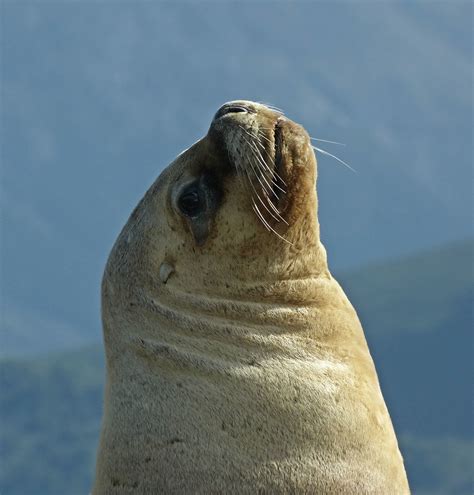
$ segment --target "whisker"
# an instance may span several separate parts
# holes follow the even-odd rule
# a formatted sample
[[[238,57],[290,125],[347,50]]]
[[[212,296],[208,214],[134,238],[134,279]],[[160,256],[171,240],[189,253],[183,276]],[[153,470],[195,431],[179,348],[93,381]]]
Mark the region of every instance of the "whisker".
[[[330,153],[325,150],[319,148],[315,146],[312,146],[314,149],[318,151],[335,159],[344,165],[353,172],[356,173],[357,173],[355,169],[354,169],[344,161],[336,156]]]
[[[284,187],[288,186],[285,182],[277,172],[276,170],[276,166],[273,158],[270,154],[258,139],[257,138],[257,143],[262,149],[265,153],[273,165],[273,170],[271,170],[261,154],[262,153],[259,153],[262,159],[265,164],[266,168],[270,170],[273,175],[281,181]],[[268,141],[271,145],[273,143],[262,133],[258,129],[257,134],[258,132],[258,137],[261,137]],[[275,183],[275,186],[280,189],[283,193],[286,193],[286,191],[282,189]]]
[[[246,170],[248,178],[253,189],[257,197],[262,205],[275,220],[279,222],[280,221],[284,222],[286,225],[290,225],[286,221],[281,215],[279,211],[270,199],[269,200],[268,194],[264,188],[264,196],[267,200],[269,205],[273,210],[277,216],[276,218],[265,204],[256,190],[249,175],[247,170]],[[278,200],[280,198],[276,195],[272,189],[272,193],[273,193]],[[256,175],[254,167],[251,162],[252,169]]]
[[[246,129],[241,125],[239,123],[238,127],[244,131],[251,139],[251,140],[253,143],[258,135],[259,136],[261,135],[257,129],[257,136],[254,136],[253,134],[252,134]],[[263,145],[257,139],[257,143],[264,149]],[[264,136],[263,135],[261,136],[266,138],[264,139],[267,139],[270,144],[272,142],[267,138]]]
[[[251,178],[248,172],[248,169],[245,169],[248,178],[251,186],[255,194],[264,207],[273,218],[277,221],[281,221],[287,225],[289,225],[287,221],[282,217],[279,211],[270,199],[267,188],[265,187],[260,179],[259,175],[255,169],[253,162],[249,159],[250,166],[251,166],[254,174],[262,187],[263,192],[265,198],[268,202],[269,207],[273,209],[273,210],[277,216],[276,218],[267,206],[260,197],[254,186]],[[278,200],[278,196],[271,187],[266,178],[264,174],[261,174],[262,177],[268,186],[270,191]],[[250,148],[253,158],[257,158],[254,150]],[[250,146],[250,144],[244,136],[242,136],[245,142]],[[257,169],[259,169],[258,165],[256,164]]]
[[[275,111],[283,115],[285,113],[281,109],[271,104],[263,102],[256,102],[258,103],[265,106],[270,109]]]
[[[268,225],[261,213],[258,209],[256,205],[254,200],[252,198],[252,208],[257,215],[261,222],[265,227],[268,231],[272,231],[271,230]]]
[[[273,132],[274,130],[273,128],[269,128],[261,126],[259,126],[259,129],[264,130],[269,132]]]
[[[248,161],[254,175],[258,181],[262,189],[264,199],[260,196],[255,187],[248,168],[239,167],[246,175],[254,194],[252,196],[252,206],[259,219],[266,228],[284,241],[292,245],[292,243],[280,235],[268,222],[262,212],[257,205],[255,198],[261,203],[261,205],[276,222],[282,221],[289,226],[288,222],[283,218],[278,210],[269,197],[269,192],[279,199],[268,180],[269,179],[274,186],[279,189],[285,194],[286,192],[274,181],[275,174],[284,183],[284,181],[277,175],[276,170],[272,170],[264,159],[257,145],[257,144],[270,156],[266,149],[260,142],[257,137],[253,135],[242,126],[238,126],[250,137],[250,141],[242,134],[242,138],[249,148],[250,155]],[[267,172],[272,175],[267,180]],[[270,209],[273,209],[274,214]]]
[[[259,194],[254,190],[255,194],[257,198],[265,209],[272,217],[272,218],[278,222],[280,221],[280,219],[284,221],[285,220],[281,218],[278,211],[277,210],[278,217],[275,216],[269,209],[261,198]],[[269,204],[272,205],[271,201]]]
[[[262,144],[258,139],[258,137],[262,137],[267,140],[272,145],[271,141],[258,130],[257,131],[257,136],[252,135],[249,131],[246,130],[243,126],[239,125],[239,129],[240,127],[251,139],[251,143],[255,143],[258,145],[265,151],[272,162],[273,165],[274,163],[273,158],[269,155],[265,148]],[[269,168],[267,164],[265,163],[268,169]],[[248,142],[247,140],[247,144],[251,144]]]
[[[342,146],[346,146],[346,144],[334,141],[317,138],[312,137],[309,139],[316,141],[324,142],[327,143],[334,144]]]
[[[265,161],[259,149],[255,146],[254,150],[257,152],[260,158],[259,161],[263,166],[271,175],[271,181],[273,185],[283,193],[285,194],[287,192],[283,189],[275,182],[274,177],[275,176],[283,182],[284,186],[287,186],[284,182],[279,176],[274,169],[272,170]],[[278,199],[279,199],[275,192],[274,194],[277,198]]]
[[[277,232],[268,224],[259,210],[255,203],[253,203],[253,207],[259,217],[263,221],[264,225],[282,240],[291,245],[293,245],[293,243],[292,243],[286,239]]]
[[[271,186],[266,179],[265,175],[259,174],[257,172],[254,166],[254,164],[250,159],[249,162],[255,175],[266,194],[268,194],[267,189],[260,179],[260,175],[261,175],[269,189],[268,188],[269,191],[274,193]],[[251,152],[254,153],[254,151],[251,147],[251,145],[246,138],[242,136],[244,140],[249,147]],[[258,164],[257,166],[257,170],[259,170]]]
[[[251,147],[251,152],[257,152],[260,156],[260,160],[258,156],[254,155],[257,160],[271,175],[270,180],[273,185],[283,193],[285,194],[287,192],[279,186],[274,179],[274,175],[282,182],[284,186],[286,186],[285,182],[279,176],[276,171],[271,169],[265,161],[263,157],[253,141],[249,141],[243,136],[244,141]],[[271,186],[265,178],[265,181],[268,185],[272,191],[271,191],[277,199],[279,199],[277,194],[273,190]],[[264,173],[261,177],[267,177]],[[241,128],[246,132],[246,129]]]
[[[260,131],[261,128],[259,128],[258,133],[258,135],[267,141],[268,143],[272,144],[271,140],[267,137],[261,132]]]

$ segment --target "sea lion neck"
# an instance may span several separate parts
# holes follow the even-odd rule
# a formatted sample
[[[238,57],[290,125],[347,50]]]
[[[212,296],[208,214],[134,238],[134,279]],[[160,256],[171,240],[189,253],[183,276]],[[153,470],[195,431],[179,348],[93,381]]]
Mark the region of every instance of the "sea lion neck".
[[[223,248],[221,244],[203,249],[196,249],[194,253],[181,251],[178,255],[165,258],[161,261],[160,271],[172,265],[172,274],[163,282],[154,283],[152,293],[158,295],[169,292],[201,294],[213,298],[248,301],[262,298],[269,303],[276,304],[313,305],[312,294],[303,286],[305,281],[312,283],[321,279],[327,279],[329,275],[325,247],[320,243],[310,246],[305,245],[300,251],[293,245],[281,244],[280,246],[262,245],[257,239],[253,242],[246,242],[243,247],[231,245],[231,241]]]
[[[247,287],[238,293],[230,288],[227,294],[179,290],[167,284],[154,294],[144,289],[137,291],[135,303],[128,307],[127,318],[116,319],[107,310],[107,320],[112,326],[106,332],[110,347],[114,347],[118,360],[122,353],[133,352],[146,365],[157,369],[176,366],[203,372],[221,374],[248,364],[270,359],[296,359],[301,350],[295,349],[294,339],[302,339],[311,347],[318,347],[334,339],[333,333],[325,328],[318,330],[314,328],[314,316],[333,305],[335,291],[340,290],[329,276],[298,280],[276,281],[272,284],[262,283]],[[346,312],[349,307],[345,299],[341,299],[338,309]],[[131,322],[140,322],[140,324],[131,326]]]

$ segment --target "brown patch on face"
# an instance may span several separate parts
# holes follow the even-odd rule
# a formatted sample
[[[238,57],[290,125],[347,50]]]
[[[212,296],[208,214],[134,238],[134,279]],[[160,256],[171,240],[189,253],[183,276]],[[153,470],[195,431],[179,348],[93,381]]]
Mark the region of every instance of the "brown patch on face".
[[[310,139],[305,130],[299,125],[287,119],[279,119],[276,124],[275,159],[276,171],[285,185],[285,194],[281,195],[278,207],[282,215],[288,223],[289,229],[316,210],[315,192],[316,170],[316,161],[310,145]]]

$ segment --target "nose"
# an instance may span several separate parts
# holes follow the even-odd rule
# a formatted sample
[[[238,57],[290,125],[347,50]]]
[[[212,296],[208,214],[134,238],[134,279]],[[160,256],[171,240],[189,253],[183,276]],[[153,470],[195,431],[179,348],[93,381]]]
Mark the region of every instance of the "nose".
[[[232,103],[227,103],[222,106],[217,112],[214,117],[214,121],[228,114],[233,113],[246,113],[255,112],[251,108],[247,106],[242,103],[234,103],[230,102]]]

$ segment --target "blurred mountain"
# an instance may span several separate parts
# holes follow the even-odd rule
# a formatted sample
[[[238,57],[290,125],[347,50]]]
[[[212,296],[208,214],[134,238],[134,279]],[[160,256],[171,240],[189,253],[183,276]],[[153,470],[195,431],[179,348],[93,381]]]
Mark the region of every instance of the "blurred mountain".
[[[400,442],[413,492],[417,495],[469,495],[474,487],[472,465],[474,451],[471,394],[472,363],[471,359],[473,318],[471,304],[474,289],[473,266],[474,240],[449,245],[385,264],[376,264],[351,273],[342,273],[340,279],[361,317],[380,378],[382,387]],[[10,359],[1,361],[1,454],[0,493],[7,495],[85,495],[91,484],[101,416],[103,376],[103,350],[97,346],[74,352],[62,353],[31,360]]]
[[[226,100],[241,98],[270,102],[284,109],[290,117],[304,125],[314,137],[345,142],[346,148],[320,142],[321,147],[339,155],[358,171],[355,175],[327,156],[319,156],[319,188],[322,235],[333,266],[340,269],[396,256],[472,235],[472,43],[472,3],[466,2],[82,2],[57,1],[53,2],[2,2],[2,28],[2,178],[1,183],[2,233],[2,355],[24,355],[75,346],[100,339],[98,284],[107,254],[125,219],[149,185],[176,154],[205,133],[215,110]]]
[[[405,430],[429,437],[442,433],[457,437],[473,434],[472,380],[473,366],[472,362],[474,317],[473,313],[474,291],[474,240],[466,240],[391,262],[373,265],[368,268],[341,275],[339,279],[353,305],[358,311],[378,372],[385,398],[396,423]]]
[[[91,481],[95,467],[95,452],[97,447],[102,404],[103,372],[102,349],[95,347],[78,351],[52,355],[48,357],[31,361],[21,360],[10,360],[1,362],[1,402],[0,455],[2,460],[0,470],[0,494],[5,495],[86,495],[90,493]]]

